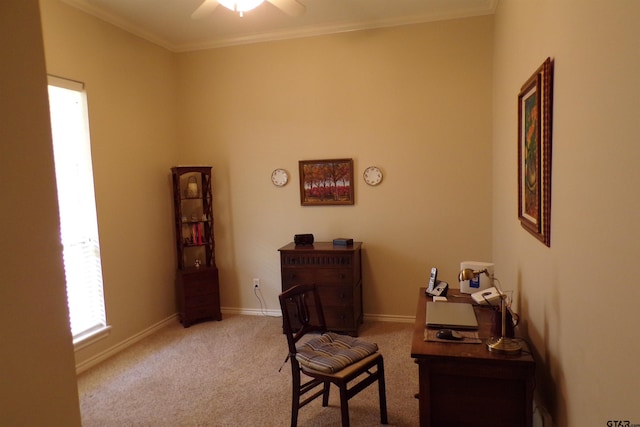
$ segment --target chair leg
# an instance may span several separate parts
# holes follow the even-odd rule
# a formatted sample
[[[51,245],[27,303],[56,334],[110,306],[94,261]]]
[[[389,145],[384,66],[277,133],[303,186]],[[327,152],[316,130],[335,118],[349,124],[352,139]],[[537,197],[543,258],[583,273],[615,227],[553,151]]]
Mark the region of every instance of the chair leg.
[[[349,398],[347,392],[347,384],[340,384],[340,401],[341,413],[342,427],[350,427],[349,413],[348,402]]]
[[[300,386],[301,380],[299,371],[297,374],[294,372],[293,376],[292,385],[292,399],[291,422],[291,427],[297,427],[297,422],[300,405]]]
[[[327,407],[329,402],[330,385],[331,383],[327,381],[325,382],[324,383],[324,390],[323,394],[322,405],[323,407]]]
[[[377,370],[378,380],[379,396],[380,404],[380,408],[381,424],[388,424],[387,410],[386,399],[386,391],[384,369],[384,362],[382,356],[379,361]]]

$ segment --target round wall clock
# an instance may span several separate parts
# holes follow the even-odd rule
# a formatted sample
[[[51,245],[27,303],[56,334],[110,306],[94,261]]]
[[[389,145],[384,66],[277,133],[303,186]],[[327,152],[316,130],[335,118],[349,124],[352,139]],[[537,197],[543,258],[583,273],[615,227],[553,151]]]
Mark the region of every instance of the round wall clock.
[[[365,182],[369,185],[374,186],[378,185],[382,180],[383,176],[382,171],[376,166],[370,166],[365,169],[363,174],[363,178]]]
[[[286,185],[288,182],[289,177],[287,171],[283,169],[279,168],[273,171],[271,175],[271,179],[273,184],[280,187]]]

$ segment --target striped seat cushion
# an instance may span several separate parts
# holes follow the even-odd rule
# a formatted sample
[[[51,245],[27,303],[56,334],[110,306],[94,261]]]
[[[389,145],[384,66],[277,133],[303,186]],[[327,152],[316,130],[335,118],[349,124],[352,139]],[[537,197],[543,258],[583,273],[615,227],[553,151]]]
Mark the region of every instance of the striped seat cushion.
[[[339,371],[347,366],[364,358],[374,353],[378,350],[377,344],[364,341],[348,336],[336,334],[330,332],[314,338],[300,345],[297,349],[296,359],[302,366],[313,370],[325,373],[334,373]]]

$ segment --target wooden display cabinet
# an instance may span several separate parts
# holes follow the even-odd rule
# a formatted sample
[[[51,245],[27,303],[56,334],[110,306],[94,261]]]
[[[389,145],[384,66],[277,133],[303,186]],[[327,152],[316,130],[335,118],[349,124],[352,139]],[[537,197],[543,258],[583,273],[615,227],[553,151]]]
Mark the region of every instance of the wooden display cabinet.
[[[214,225],[212,205],[211,166],[178,166],[171,169],[172,177],[177,267],[175,282],[178,311],[181,323],[186,327],[203,320],[221,320],[218,272],[215,261],[215,250]]]

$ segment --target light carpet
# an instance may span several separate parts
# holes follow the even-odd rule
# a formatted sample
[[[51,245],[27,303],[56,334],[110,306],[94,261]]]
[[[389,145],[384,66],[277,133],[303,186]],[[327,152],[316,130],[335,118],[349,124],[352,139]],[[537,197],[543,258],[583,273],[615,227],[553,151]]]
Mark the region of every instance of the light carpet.
[[[178,323],[170,325],[79,376],[78,383],[83,427],[168,426],[221,426],[289,426],[291,406],[291,368],[288,363],[278,372],[287,354],[286,339],[281,330],[281,319],[267,316],[226,315],[222,321],[200,323],[185,329]],[[413,324],[367,321],[360,328],[360,338],[377,343],[384,357],[389,426],[418,427],[418,401],[413,397],[418,390],[418,368],[409,355]],[[338,388],[332,386],[329,407],[323,408],[319,399],[301,409],[298,422],[299,427],[341,426]],[[351,426],[380,426],[377,387],[375,383],[349,401]]]

